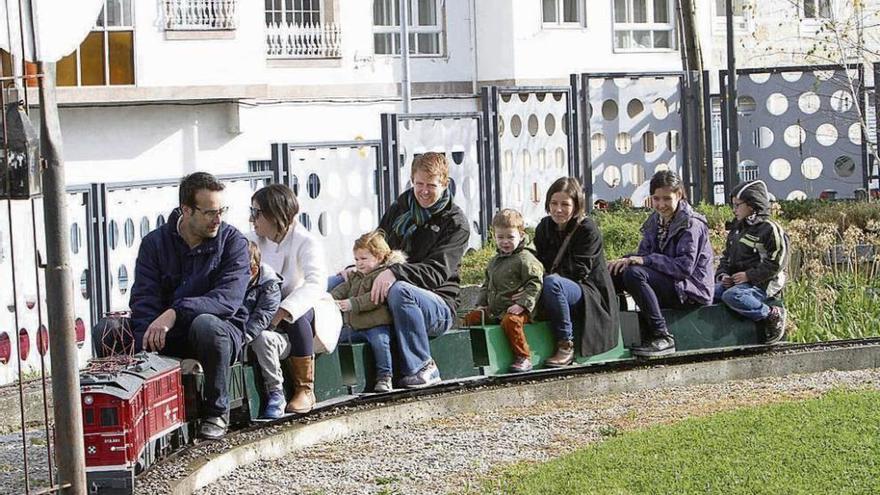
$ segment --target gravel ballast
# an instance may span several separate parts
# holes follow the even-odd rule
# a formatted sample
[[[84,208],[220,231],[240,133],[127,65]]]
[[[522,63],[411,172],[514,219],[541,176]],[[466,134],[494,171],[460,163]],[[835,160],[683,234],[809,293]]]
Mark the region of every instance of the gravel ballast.
[[[360,434],[291,454],[276,461],[261,461],[243,467],[198,492],[202,494],[333,493],[377,494],[382,493],[425,494],[458,492],[476,485],[480,479],[511,463],[545,461],[598,441],[612,432],[626,431],[737,408],[816,397],[834,388],[863,388],[880,389],[880,369],[843,372],[833,371],[780,378],[769,378],[596,396],[577,400],[546,402],[536,406],[520,407],[429,421],[421,424],[387,428],[382,431]],[[158,468],[139,484],[137,494],[165,493],[168,485],[163,482],[163,469],[181,469],[180,463]]]

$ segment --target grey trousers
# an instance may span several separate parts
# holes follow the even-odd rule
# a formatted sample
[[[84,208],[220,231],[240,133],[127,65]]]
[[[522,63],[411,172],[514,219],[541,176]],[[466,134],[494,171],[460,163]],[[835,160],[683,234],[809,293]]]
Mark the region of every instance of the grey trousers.
[[[256,358],[261,370],[267,392],[283,389],[283,378],[281,366],[281,361],[291,355],[292,347],[288,338],[285,334],[273,331],[263,331],[250,343],[250,348]]]

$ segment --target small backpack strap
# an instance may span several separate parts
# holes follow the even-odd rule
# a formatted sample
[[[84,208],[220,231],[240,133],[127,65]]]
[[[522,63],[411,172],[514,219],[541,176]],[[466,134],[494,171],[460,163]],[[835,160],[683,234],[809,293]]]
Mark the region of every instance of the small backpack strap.
[[[574,229],[567,235],[562,244],[552,264],[551,268],[550,273],[555,273],[556,270],[561,262],[561,261],[574,234],[577,230],[580,222],[578,221],[576,224]]]

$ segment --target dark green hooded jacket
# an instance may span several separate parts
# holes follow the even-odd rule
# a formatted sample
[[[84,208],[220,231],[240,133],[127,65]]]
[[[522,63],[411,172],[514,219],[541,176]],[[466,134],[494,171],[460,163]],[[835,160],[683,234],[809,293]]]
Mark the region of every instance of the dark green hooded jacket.
[[[533,249],[529,244],[529,240],[526,236],[516,249],[509,254],[504,254],[499,251],[490,261],[485,272],[485,280],[481,288],[477,305],[488,307],[489,316],[494,319],[500,319],[515,302],[533,314],[542,286],[543,266],[537,258]],[[521,296],[515,299],[511,296],[520,292]]]

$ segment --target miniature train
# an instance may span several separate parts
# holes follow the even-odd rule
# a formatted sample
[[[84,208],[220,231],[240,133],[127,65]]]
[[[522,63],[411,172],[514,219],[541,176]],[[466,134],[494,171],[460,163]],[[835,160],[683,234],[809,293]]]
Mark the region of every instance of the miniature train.
[[[186,421],[183,389],[180,363],[176,360],[151,353],[141,353],[131,357],[123,356],[92,360],[80,376],[87,482],[90,493],[131,493],[134,486],[134,475],[148,468],[157,460],[189,442],[189,430]]]
[[[88,487],[91,493],[130,494],[133,490],[136,475],[191,441],[190,432],[197,431],[203,379],[200,366],[193,360],[180,361],[152,353],[140,353],[133,356],[93,360],[81,376]],[[446,383],[459,379],[505,374],[513,357],[503,332],[496,324],[454,329],[431,341],[431,352]],[[684,310],[663,310],[681,353],[704,353],[761,346],[764,338],[761,328],[720,304]],[[315,391],[319,401],[352,397],[369,390],[373,371],[372,354],[365,345],[340,342],[336,352],[317,356]],[[259,370],[248,361],[234,363],[230,369],[229,392],[231,425],[244,426],[256,420],[265,399]],[[635,312],[622,310],[620,338],[616,348],[597,356],[577,356],[575,365],[583,366],[633,360],[628,348],[639,342],[638,318]],[[537,370],[553,350],[553,336],[545,322],[526,325],[526,336],[532,349],[532,358]]]

